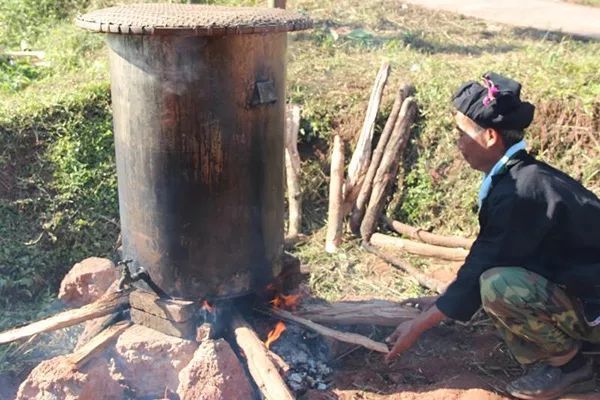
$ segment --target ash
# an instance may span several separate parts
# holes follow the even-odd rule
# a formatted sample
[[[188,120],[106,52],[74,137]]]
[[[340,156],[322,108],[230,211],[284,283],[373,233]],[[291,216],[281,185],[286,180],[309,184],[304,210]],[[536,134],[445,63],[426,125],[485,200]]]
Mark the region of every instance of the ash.
[[[276,353],[289,365],[290,369],[285,377],[286,382],[291,389],[297,394],[302,393],[310,388],[320,390],[326,390],[330,387],[332,370],[327,363],[329,355],[329,347],[320,335],[307,331],[296,325],[292,324],[288,324],[286,329],[278,340],[271,345],[271,350]]]

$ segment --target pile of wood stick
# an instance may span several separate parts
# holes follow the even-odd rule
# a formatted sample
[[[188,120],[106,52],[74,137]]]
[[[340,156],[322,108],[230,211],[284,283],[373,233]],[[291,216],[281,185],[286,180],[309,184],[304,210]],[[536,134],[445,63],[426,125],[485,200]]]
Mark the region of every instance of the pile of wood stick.
[[[362,128],[357,140],[356,146],[347,168],[347,174],[344,179],[344,144],[340,135],[336,134],[333,139],[331,163],[329,207],[327,235],[325,248],[327,252],[335,252],[340,244],[342,239],[344,219],[349,216],[350,227],[353,232],[360,235],[364,241],[369,241],[376,228],[381,213],[384,208],[388,193],[394,182],[401,160],[403,152],[407,145],[412,126],[417,118],[417,105],[415,99],[411,96],[414,92],[414,86],[404,83],[397,91],[393,106],[376,147],[373,150],[373,137],[376,120],[386,83],[390,73],[389,63],[383,63],[377,75],[371,94]]]

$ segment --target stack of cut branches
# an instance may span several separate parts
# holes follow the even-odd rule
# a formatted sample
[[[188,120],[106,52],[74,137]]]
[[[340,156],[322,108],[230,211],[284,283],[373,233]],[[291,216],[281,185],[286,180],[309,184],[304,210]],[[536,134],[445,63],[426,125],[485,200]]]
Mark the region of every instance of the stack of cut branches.
[[[385,86],[389,76],[390,68],[388,63],[384,63],[378,72],[370,98],[364,122],[360,133],[344,179],[344,143],[339,135],[334,136],[332,151],[328,224],[326,240],[326,251],[335,252],[340,244],[342,238],[344,219],[349,216],[350,227],[353,232],[361,235],[364,241],[369,241],[376,227],[380,215],[384,208],[388,193],[394,182],[404,150],[408,142],[411,128],[417,118],[417,105],[415,99],[411,96],[414,92],[414,86],[404,83],[397,91],[392,109],[375,148],[373,148],[373,140],[375,124]]]

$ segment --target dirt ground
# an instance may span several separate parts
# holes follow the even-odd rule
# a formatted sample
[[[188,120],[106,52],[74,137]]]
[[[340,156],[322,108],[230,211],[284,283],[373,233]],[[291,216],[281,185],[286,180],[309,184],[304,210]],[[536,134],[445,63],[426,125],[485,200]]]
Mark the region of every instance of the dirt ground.
[[[382,356],[376,353],[359,350],[337,359],[333,366],[335,370],[332,388],[327,392],[310,391],[303,398],[310,400],[418,400],[492,400],[513,399],[503,391],[508,382],[522,375],[526,371],[512,357],[489,319],[480,311],[468,325],[453,322],[445,323],[425,333],[413,348],[402,355],[391,365],[385,365]],[[420,268],[429,275],[447,284],[453,280],[462,262],[433,261]],[[393,267],[378,259],[370,259],[369,263],[374,274],[370,277],[376,285],[389,280]],[[563,400],[600,400],[600,357],[596,357],[595,363],[598,379],[596,393],[563,396]],[[354,297],[343,300],[360,300]]]
[[[481,320],[482,325],[475,328],[452,324],[435,328],[425,334],[413,348],[403,355],[391,366],[386,365],[379,354],[360,351],[339,360],[335,365],[334,386],[329,392],[321,393],[314,391],[307,394],[304,398],[312,400],[338,399],[343,400],[381,399],[392,400],[414,400],[418,399],[437,400],[489,400],[512,399],[502,391],[506,384],[523,373],[524,369],[514,361],[492,327],[487,325],[486,320]],[[562,399],[581,400],[600,399],[598,388],[596,393],[568,396]],[[595,368],[600,372],[598,361]]]

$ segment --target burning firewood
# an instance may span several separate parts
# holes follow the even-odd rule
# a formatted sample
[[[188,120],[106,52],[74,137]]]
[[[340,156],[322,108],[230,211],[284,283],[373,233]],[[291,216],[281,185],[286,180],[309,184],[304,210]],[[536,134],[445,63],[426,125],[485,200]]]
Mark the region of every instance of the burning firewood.
[[[406,263],[384,253],[372,245],[364,241],[362,245],[366,250],[382,259],[392,265],[402,270],[407,273],[423,286],[437,293],[442,293],[445,289],[447,285],[437,279],[429,277],[417,269]]]
[[[325,250],[329,253],[334,253],[341,242],[343,223],[343,215],[342,211],[343,193],[344,157],[344,148],[342,138],[338,135],[334,135],[331,164],[329,200],[328,221]]]
[[[279,373],[277,367],[273,362],[268,350],[253,330],[239,314],[235,313],[232,319],[232,327],[237,344],[243,352],[248,365],[248,369],[263,397],[267,400],[293,400],[294,397]]]
[[[281,375],[284,376],[290,371],[290,366],[277,354],[272,351],[269,351],[268,354],[269,357],[278,370]]]
[[[375,229],[381,213],[384,208],[387,192],[394,178],[395,179],[399,164],[400,158],[407,143],[411,128],[416,118],[417,112],[417,104],[413,97],[409,97],[404,101],[399,115],[379,165],[373,181],[373,186],[366,212],[360,227],[361,238],[365,241],[369,241]]]
[[[384,62],[381,66],[376,78],[370,97],[362,129],[357,142],[356,147],[349,164],[347,178],[344,190],[344,204],[349,204],[351,208],[360,188],[360,184],[363,179],[367,171],[371,157],[371,151],[372,141],[376,119],[383,93],[390,71],[389,63]]]
[[[286,117],[285,148],[286,177],[287,185],[289,212],[289,221],[286,239],[296,238],[299,234],[301,229],[302,215],[302,193],[299,180],[300,172],[300,158],[297,147],[299,126],[300,126],[300,107],[297,105],[288,105]]]
[[[432,245],[391,236],[379,233],[374,233],[371,238],[371,243],[374,245],[384,247],[390,247],[396,249],[403,250],[410,253],[419,255],[453,261],[464,261],[469,252],[467,250],[459,248],[451,248]]]
[[[286,320],[292,321],[305,327],[319,334],[342,342],[360,345],[371,350],[383,353],[387,353],[389,351],[387,346],[383,343],[375,341],[365,336],[353,333],[343,332],[315,323],[309,320],[295,315],[287,311],[274,308],[267,311],[270,314]]]
[[[383,157],[384,152],[388,144],[389,140],[402,106],[404,100],[414,92],[415,88],[409,84],[403,84],[397,94],[393,106],[388,118],[373,155],[359,193],[354,204],[345,204],[346,209],[352,207],[352,212],[350,222],[351,229],[354,233],[358,234],[367,203],[369,199],[373,185],[373,180]]]
[[[97,301],[82,307],[65,311],[48,318],[17,328],[0,333],[0,344],[4,344],[30,337],[36,334],[56,330],[78,324],[85,321],[114,313],[129,306],[129,291],[125,291],[114,293],[108,293]]]
[[[384,216],[385,223],[391,228],[398,233],[420,241],[426,243],[439,246],[454,248],[461,248],[470,249],[475,239],[472,239],[454,236],[445,236],[432,233],[425,230],[396,221]]]

